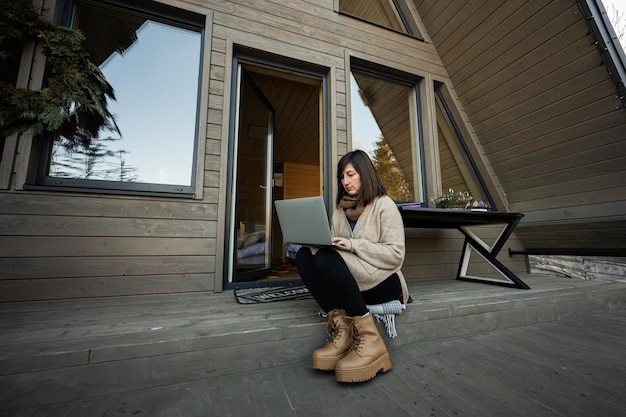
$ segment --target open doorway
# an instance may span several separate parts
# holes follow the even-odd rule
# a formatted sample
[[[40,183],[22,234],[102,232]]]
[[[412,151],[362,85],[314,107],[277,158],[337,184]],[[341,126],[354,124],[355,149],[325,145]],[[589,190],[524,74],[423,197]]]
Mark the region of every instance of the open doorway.
[[[237,86],[234,108],[236,115],[233,121],[232,152],[232,179],[230,183],[230,220],[227,224],[229,238],[227,285],[272,285],[280,281],[299,280],[293,257],[297,248],[284,242],[273,204],[274,200],[323,195],[324,186],[323,139],[325,135],[323,125],[323,77],[241,60],[237,60],[236,80]]]

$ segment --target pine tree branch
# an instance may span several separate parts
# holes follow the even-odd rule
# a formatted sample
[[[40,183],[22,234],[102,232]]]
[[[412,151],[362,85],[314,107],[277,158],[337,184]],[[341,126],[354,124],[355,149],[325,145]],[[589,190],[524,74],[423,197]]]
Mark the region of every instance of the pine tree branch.
[[[97,65],[93,62],[84,47],[84,36],[80,31],[62,26],[51,25],[41,19],[33,9],[29,0],[9,0],[6,9],[0,12],[0,63],[7,58],[16,42],[21,43],[28,39],[36,40],[47,60],[47,74],[45,87],[38,91],[18,88],[8,80],[0,80],[0,137],[16,133],[20,134],[32,128],[34,135],[50,133],[56,136],[64,136],[70,143],[88,146],[92,137],[97,136],[99,131],[104,128],[120,133],[114,117],[107,108],[107,100],[115,100],[114,90],[107,81]]]

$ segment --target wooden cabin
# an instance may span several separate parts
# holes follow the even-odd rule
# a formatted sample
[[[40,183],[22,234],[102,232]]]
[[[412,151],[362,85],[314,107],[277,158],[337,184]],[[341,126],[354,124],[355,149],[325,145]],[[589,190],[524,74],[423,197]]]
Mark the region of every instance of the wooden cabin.
[[[62,137],[35,137],[28,133],[0,139],[0,301],[38,300],[186,292],[211,292],[294,279],[272,203],[276,199],[322,195],[330,210],[336,189],[336,163],[345,152],[384,140],[410,200],[432,206],[430,199],[449,189],[467,191],[496,210],[525,214],[506,247],[518,251],[547,248],[576,251],[626,250],[626,60],[599,0],[354,0],[296,0],[292,1],[232,0],[33,0],[48,21],[77,28],[85,34],[87,48],[117,93],[111,105],[121,132],[103,131],[87,150],[67,147]],[[455,277],[463,237],[455,230],[407,229],[407,254],[404,271],[408,280]],[[45,84],[45,60],[36,44],[28,41],[14,69],[19,87],[37,89]],[[499,258],[514,272],[527,270],[523,255],[509,256],[503,251]],[[497,229],[484,228],[485,239],[494,238]],[[489,274],[478,260],[472,267]]]

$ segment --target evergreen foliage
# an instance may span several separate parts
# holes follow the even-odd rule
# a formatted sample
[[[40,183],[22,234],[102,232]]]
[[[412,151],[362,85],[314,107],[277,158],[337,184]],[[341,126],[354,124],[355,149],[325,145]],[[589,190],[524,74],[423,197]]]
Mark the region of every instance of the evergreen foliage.
[[[413,201],[413,194],[398,165],[398,163],[392,151],[384,137],[381,136],[377,142],[374,151],[373,163],[387,190],[388,195],[395,201]]]
[[[15,53],[21,53],[21,45],[28,40],[36,41],[47,58],[46,84],[38,91],[20,88],[3,71],[0,80],[0,138],[16,133],[20,134],[32,128],[34,135],[48,133],[66,138],[68,146],[84,145],[88,147],[92,137],[96,137],[100,129],[105,128],[119,132],[114,116],[107,110],[107,99],[115,100],[113,88],[107,81],[97,65],[93,62],[84,47],[84,36],[80,31],[65,27],[52,25],[44,21],[33,8],[30,0],[3,0],[3,5],[0,9],[0,65],[4,65]]]

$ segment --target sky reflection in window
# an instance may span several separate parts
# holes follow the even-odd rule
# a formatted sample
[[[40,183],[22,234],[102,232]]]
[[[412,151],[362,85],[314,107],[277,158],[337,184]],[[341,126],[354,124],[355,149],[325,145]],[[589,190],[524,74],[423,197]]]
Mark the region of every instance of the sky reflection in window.
[[[136,31],[136,40],[121,54],[115,51],[101,65],[101,70],[114,88],[117,100],[109,103],[109,109],[115,116],[122,135],[108,131],[102,131],[99,138],[93,140],[93,148],[89,151],[69,151],[55,142],[49,175],[57,177],[183,185],[191,185],[193,166],[197,113],[201,36],[199,32],[175,27],[147,19]],[[88,38],[88,43],[99,41]]]

